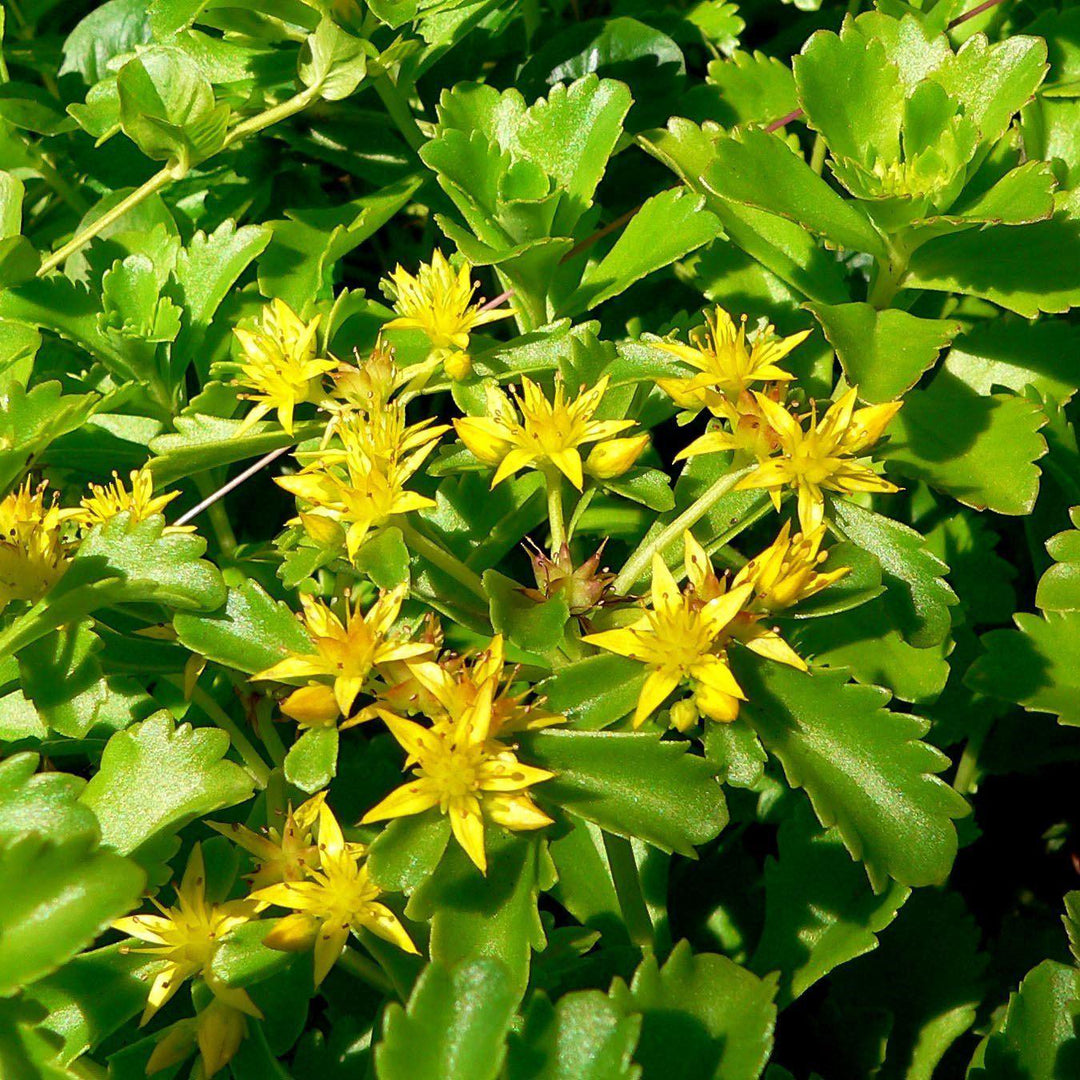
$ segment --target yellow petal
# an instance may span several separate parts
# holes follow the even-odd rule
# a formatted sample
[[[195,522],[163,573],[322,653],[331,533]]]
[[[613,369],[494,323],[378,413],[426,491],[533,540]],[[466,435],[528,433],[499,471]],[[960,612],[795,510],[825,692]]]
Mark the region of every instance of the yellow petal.
[[[633,437],[610,439],[595,445],[589,454],[585,464],[585,470],[589,475],[601,479],[608,479],[621,476],[634,465],[649,444],[649,434],[643,434]]]
[[[317,936],[314,948],[314,983],[319,986],[343,952],[349,937],[350,927],[346,925],[324,923]]]
[[[486,875],[486,857],[484,845],[484,825],[479,803],[473,796],[452,801],[448,810],[453,834],[470,859],[482,873]]]
[[[492,479],[491,488],[495,487],[524,467],[534,464],[536,460],[536,454],[532,451],[519,448],[510,449],[502,460]]]
[[[710,655],[702,658],[691,667],[689,674],[700,685],[727,696],[745,700],[745,696],[724,658]]]
[[[684,567],[689,580],[696,590],[700,591],[711,569],[711,563],[705,551],[688,529],[683,533],[684,545]]]
[[[225,1005],[213,1003],[197,1016],[197,1038],[204,1074],[209,1080],[234,1057],[246,1033],[246,1023],[242,1013]]]
[[[441,795],[435,786],[424,780],[413,780],[396,789],[363,816],[360,823],[365,824],[420,813],[439,803]]]
[[[462,417],[453,419],[455,431],[468,450],[480,461],[489,465],[497,465],[510,450],[512,445],[506,437],[507,433],[506,428],[487,417]]]
[[[581,456],[575,448],[567,448],[550,454],[550,461],[567,477],[577,490],[581,490],[583,486],[583,470]]]
[[[370,902],[356,915],[356,921],[384,940],[411,954],[418,955],[419,952],[395,914],[386,906],[377,902]]]
[[[641,689],[635,711],[633,722],[635,728],[641,725],[647,717],[651,715],[677,686],[680,681],[680,674],[666,669],[656,669],[649,673]]]
[[[501,760],[497,758],[489,758],[476,770],[481,790],[492,792],[507,792],[518,791],[552,778],[555,774],[549,771],[522,763],[516,760]]]
[[[288,952],[299,952],[308,950],[313,946],[320,924],[319,920],[309,915],[301,913],[295,913],[278,920],[276,925],[263,939],[263,944],[268,948]]]
[[[336,859],[340,857],[345,848],[345,840],[339,824],[330,807],[324,803],[321,807],[319,813],[318,844],[320,851],[331,859]]]
[[[749,649],[766,658],[803,671],[809,670],[807,664],[783,639],[776,630],[758,626],[754,626],[748,634],[739,634],[740,638]]]
[[[653,554],[652,563],[652,572],[651,595],[653,609],[657,611],[666,611],[682,606],[682,599],[680,591],[671,572],[662,556],[658,552]]]
[[[633,659],[644,660],[645,654],[634,627],[627,627],[583,635],[582,640],[599,648]],[[634,623],[635,627],[640,625],[647,627],[647,623]]]
[[[169,962],[155,977],[148,995],[148,1000],[140,1021],[140,1026],[144,1025],[167,1003],[180,987],[185,976],[179,965]]]

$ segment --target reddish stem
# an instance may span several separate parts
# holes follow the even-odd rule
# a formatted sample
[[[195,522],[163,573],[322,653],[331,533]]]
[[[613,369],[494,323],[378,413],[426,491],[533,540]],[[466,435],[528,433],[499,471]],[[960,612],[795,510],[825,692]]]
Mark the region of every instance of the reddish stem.
[[[766,127],[766,131],[772,133],[785,126],[789,123],[798,119],[805,114],[801,107],[778,119],[773,121]]]
[[[1004,0],[986,0],[973,8],[963,13],[951,21],[947,26],[947,30],[951,30],[959,26],[965,22],[1002,3]]]

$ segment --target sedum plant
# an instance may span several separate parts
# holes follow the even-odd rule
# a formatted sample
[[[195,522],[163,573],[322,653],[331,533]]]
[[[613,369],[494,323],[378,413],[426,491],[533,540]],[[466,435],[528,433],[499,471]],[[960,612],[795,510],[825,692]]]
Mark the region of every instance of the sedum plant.
[[[0,1069],[2,1080],[360,1080],[784,1080],[789,1077],[1051,1079],[1080,1075],[1076,782],[1080,689],[1080,457],[1074,425],[1079,373],[1080,8],[1071,0],[819,0],[670,3],[456,0],[246,3],[12,0],[0,14]]]

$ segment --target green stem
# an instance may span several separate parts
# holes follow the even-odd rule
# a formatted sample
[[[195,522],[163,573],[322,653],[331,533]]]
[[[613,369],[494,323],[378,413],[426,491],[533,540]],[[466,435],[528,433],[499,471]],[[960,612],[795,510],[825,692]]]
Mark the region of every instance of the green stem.
[[[85,214],[90,207],[80,192],[70,185],[60,172],[54,166],[46,154],[36,145],[26,144],[35,161],[35,167],[43,179],[64,202],[80,216]]]
[[[78,233],[68,242],[42,262],[37,275],[42,277],[57,267],[71,255],[131,209],[153,194],[187,174],[187,164],[170,162],[143,184],[96,220]],[[237,141],[299,112],[317,97],[321,88],[316,85],[307,88],[291,98],[240,123],[228,132],[222,144],[222,149],[228,148]]]
[[[427,141],[420,129],[407,99],[396,84],[385,74],[375,79],[374,84],[375,90],[404,139],[413,151],[417,152]]]
[[[977,785],[978,765],[978,760],[981,749],[986,737],[985,731],[973,735],[968,739],[960,759],[954,779],[953,786],[958,793],[964,796],[970,795]]]
[[[810,162],[812,170],[819,176],[822,174],[827,148],[825,141],[819,133],[815,138],[812,150],[811,162]]]
[[[578,501],[567,526],[566,535],[566,541],[569,542],[573,535],[582,516],[588,508],[592,500],[598,491],[598,487],[594,486],[587,489]]]
[[[144,200],[184,174],[176,164],[168,164],[144,183],[74,236],[59,249],[43,260],[38,271],[38,276],[43,276],[58,267],[71,255]]]
[[[459,559],[437,543],[419,532],[405,517],[401,516],[394,522],[401,531],[407,544],[417,554],[421,556],[465,587],[477,597],[483,600],[486,608],[488,602],[488,598],[480,578]]]
[[[269,767],[237,724],[212,696],[200,687],[196,686],[192,690],[191,699],[214,723],[228,734],[232,743],[260,788],[265,788],[269,780],[271,771]],[[184,690],[184,681],[181,677],[166,675],[165,680],[180,689]]]
[[[286,750],[272,717],[277,705],[272,698],[257,699],[254,707],[253,730],[258,734],[274,765],[276,771],[280,771],[286,755]],[[233,683],[243,693],[243,687],[239,686],[240,680],[232,676]]]
[[[341,955],[337,963],[343,970],[356,977],[387,997],[396,998],[397,994],[393,985],[383,971],[375,962],[364,956],[356,950],[347,946]]]
[[[705,492],[652,539],[645,538],[629,559],[613,583],[613,589],[616,594],[623,594],[636,584],[648,567],[655,553],[662,553],[673,542],[682,537],[683,532],[690,528],[708,512],[722,497],[730,492],[744,476],[751,471],[752,465],[718,478]]]
[[[227,148],[246,136],[256,133],[303,110],[318,96],[321,87],[317,84],[300,92],[283,102],[249,118],[238,124],[227,133],[222,148]]]
[[[609,864],[624,923],[632,942],[646,952],[652,952],[654,947],[655,932],[642,891],[638,869],[630,841],[623,837],[603,832],[603,838]]]
[[[874,274],[866,301],[879,311],[889,307],[900,288],[907,271],[909,253],[895,236],[885,241],[888,256],[885,261],[875,260]]]
[[[216,501],[207,507],[208,518],[223,557],[231,558],[236,551],[237,541],[223,501]],[[206,499],[216,490],[216,486],[206,474],[200,473],[192,477],[202,499]]]
[[[562,491],[562,475],[557,470],[549,469],[544,472],[547,495],[548,516],[550,529],[550,549],[553,554],[558,551],[566,540]]]

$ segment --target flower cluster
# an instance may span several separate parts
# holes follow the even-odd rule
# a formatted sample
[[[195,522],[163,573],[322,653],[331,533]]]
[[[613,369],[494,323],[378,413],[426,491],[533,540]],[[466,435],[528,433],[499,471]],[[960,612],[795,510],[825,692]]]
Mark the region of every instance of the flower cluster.
[[[397,370],[390,351],[380,343],[365,364],[336,366],[333,389],[324,405],[330,415],[324,438],[316,449],[296,451],[302,467],[298,472],[278,478],[277,483],[297,498],[300,506],[297,522],[314,542],[329,549],[344,547],[350,559],[354,558],[365,540],[396,517],[433,505],[432,500],[405,487],[449,428],[428,421],[406,424],[404,398],[394,397],[408,379]]]
[[[260,834],[240,825],[209,824],[255,856],[256,864],[247,897],[216,902],[208,897],[202,846],[194,845],[172,907],[153,901],[159,913],[133,915],[116,921],[113,928],[142,944],[124,948],[159,958],[162,962],[153,979],[141,1021],[144,1025],[170,1000],[187,980],[199,980],[212,995],[194,1019],[175,1022],[159,1040],[146,1068],[152,1074],[182,1061],[198,1047],[205,1076],[212,1076],[233,1058],[246,1032],[245,1016],[260,1019],[264,1016],[246,990],[229,986],[214,971],[213,962],[219,949],[237,928],[256,919],[271,906],[294,911],[269,926],[262,943],[283,951],[313,951],[315,985],[321,983],[344,950],[350,934],[367,930],[411,954],[418,951],[396,915],[379,899],[382,891],[369,880],[363,844],[346,841],[338,822],[321,793],[294,810],[288,808],[282,828],[270,827]]]
[[[524,468],[542,469],[554,467],[581,491],[585,473],[599,479],[613,478],[627,471],[641,455],[650,441],[647,434],[624,438],[613,437],[636,425],[632,419],[595,419],[610,382],[606,375],[590,388],[583,388],[576,398],[568,401],[564,382],[556,376],[553,400],[549,401],[539,386],[525,376],[520,394],[515,396],[516,408],[502,391],[492,385],[487,388],[487,413],[483,416],[468,416],[454,420],[454,427],[461,440],[480,462],[497,467],[491,482],[492,488]],[[586,444],[595,444],[583,464],[580,448]]]
[[[456,380],[466,378],[472,370],[472,360],[469,354],[470,334],[479,327],[512,315],[511,309],[473,301],[477,286],[471,280],[472,267],[463,261],[456,270],[440,251],[436,250],[430,264],[421,264],[415,277],[399,265],[383,283],[383,290],[394,305],[397,316],[386,324],[387,329],[417,328],[429,338],[431,349],[428,361],[414,386],[419,387],[440,365],[449,377]]]
[[[805,671],[806,665],[775,629],[763,621],[814,595],[845,575],[849,568],[841,567],[822,573],[816,570],[827,554],[819,550],[825,530],[821,525],[810,536],[790,536],[790,524],[786,521],[776,541],[744,566],[731,581],[717,575],[706,553],[688,530],[684,535],[684,571],[688,582],[682,591],[660,554],[653,557],[651,599],[642,616],[629,625],[588,635],[584,640],[601,648],[644,663],[649,669],[634,712],[633,724],[637,728],[683,683],[689,684],[694,708],[671,709],[671,725],[686,731],[700,714],[722,723],[735,720],[745,696],[728,665],[727,649],[732,640],[767,658]]]
[[[281,711],[304,727],[334,725],[342,715],[341,730],[379,717],[404,749],[414,776],[365,815],[364,823],[421,813],[436,806],[448,817],[454,835],[477,867],[485,872],[484,820],[489,820],[513,830],[537,829],[552,821],[533,802],[527,790],[553,774],[518,761],[510,735],[560,722],[562,717],[549,714],[529,699],[528,691],[515,690],[513,672],[506,671],[502,636],[496,636],[483,651],[467,657],[448,652],[438,658],[433,644],[394,636],[390,629],[400,610],[402,591],[382,595],[364,615],[346,601],[346,619],[341,620],[321,601],[304,598],[303,622],[313,642],[313,653],[293,655],[253,677],[255,681],[312,679],[281,701]],[[355,703],[362,692],[370,701],[357,711]]]
[[[793,375],[779,365],[809,332],[780,339],[769,324],[748,335],[744,322],[736,329],[730,315],[718,307],[706,315],[707,329],[691,332],[691,345],[668,341],[655,341],[655,347],[676,356],[700,373],[686,378],[659,378],[658,384],[684,412],[684,421],[706,408],[718,424],[678,453],[677,460],[724,451],[734,452],[733,469],[753,461],[758,466],[738,484],[742,488],[764,488],[779,510],[782,492],[789,487],[796,493],[800,526],[807,535],[823,522],[825,490],[845,494],[860,492],[890,492],[898,490],[860,459],[879,440],[902,403],[893,402],[856,409],[857,387],[849,388],[818,420],[816,403],[802,416],[794,415],[783,401]],[[754,383],[767,384],[765,392],[752,388]]]
[[[33,488],[29,476],[18,489],[0,501],[0,612],[12,601],[36,601],[61,578],[68,566],[75,547],[65,523],[71,518],[71,512],[60,509],[57,496],[47,497],[45,483]]]

